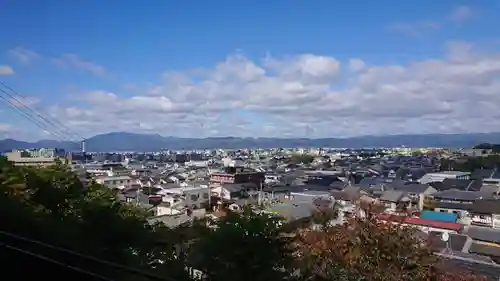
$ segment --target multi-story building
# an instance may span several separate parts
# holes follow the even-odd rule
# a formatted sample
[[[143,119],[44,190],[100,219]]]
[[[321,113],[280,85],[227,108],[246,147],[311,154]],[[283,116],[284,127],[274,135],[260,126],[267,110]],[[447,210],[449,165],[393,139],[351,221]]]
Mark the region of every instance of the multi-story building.
[[[245,183],[251,182],[255,183],[259,189],[265,181],[265,172],[261,172],[253,171],[246,169],[242,167],[226,167],[223,171],[212,172],[210,176],[210,183],[213,185],[222,184]]]
[[[51,149],[43,148],[41,149],[19,150],[15,150],[6,154],[8,160],[12,162],[16,165],[23,166],[49,166],[55,163],[58,158],[62,161],[66,161],[65,155],[65,151],[60,149]]]

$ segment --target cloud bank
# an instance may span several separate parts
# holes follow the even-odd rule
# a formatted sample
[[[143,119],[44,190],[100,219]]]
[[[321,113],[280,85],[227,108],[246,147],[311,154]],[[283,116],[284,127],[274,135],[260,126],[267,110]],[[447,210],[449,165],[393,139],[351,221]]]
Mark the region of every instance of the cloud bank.
[[[272,136],[281,137],[300,136],[315,137],[399,134],[412,133],[451,133],[500,131],[500,52],[483,52],[467,42],[452,42],[446,45],[445,55],[441,58],[429,59],[404,64],[371,65],[358,57],[342,62],[333,57],[309,54],[278,58],[270,57],[254,61],[239,53],[231,55],[211,68],[181,71],[169,71],[162,76],[162,81],[139,94],[126,98],[117,93],[97,89],[77,95],[78,101],[71,107],[53,105],[47,108],[48,113],[81,134],[88,135],[113,131],[152,132],[164,135],[187,136]]]

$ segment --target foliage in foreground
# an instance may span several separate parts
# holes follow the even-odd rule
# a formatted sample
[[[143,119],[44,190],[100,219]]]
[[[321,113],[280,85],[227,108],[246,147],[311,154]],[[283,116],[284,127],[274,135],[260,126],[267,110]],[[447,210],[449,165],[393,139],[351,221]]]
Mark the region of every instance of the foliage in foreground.
[[[46,243],[128,266],[151,271],[180,273],[182,278],[185,272],[169,266],[177,262],[172,245],[159,244],[169,232],[161,226],[148,224],[145,212],[128,204],[124,204],[117,199],[116,193],[95,183],[85,186],[78,179],[67,167],[59,163],[51,167],[46,168],[16,167],[0,157],[0,212],[1,230]],[[121,273],[105,268],[98,271],[125,280],[130,274]],[[1,241],[5,241],[6,237],[0,236]],[[159,261],[172,261],[167,263],[159,263]]]
[[[331,227],[322,231],[309,230],[300,232],[296,241],[296,253],[299,269],[311,280],[343,280],[395,281],[410,280],[414,281],[433,280],[443,281],[454,280],[483,280],[467,274],[443,274],[437,266],[438,259],[429,249],[426,242],[417,237],[415,229],[392,224],[383,223],[378,221],[373,216],[366,219],[351,219],[346,224]]]
[[[215,228],[209,228],[203,222],[174,229],[148,224],[146,213],[131,205],[119,201],[115,193],[95,183],[84,186],[68,168],[60,164],[44,169],[15,167],[4,159],[0,159],[0,229],[121,264],[179,280],[193,280],[185,268],[192,266],[204,272],[204,280],[317,280],[424,281],[428,280],[447,281],[476,281],[475,277],[464,274],[440,274],[436,269],[436,257],[413,234],[413,229],[381,224],[374,219],[362,220],[352,220],[342,226],[329,226],[322,220],[324,227],[315,231],[304,231],[295,236],[283,235],[279,220],[264,214],[257,214],[247,211],[242,214],[231,214],[215,222]],[[105,268],[85,267],[118,280],[143,280],[128,273]],[[6,266],[4,274],[21,276]],[[57,277],[74,278],[74,276],[60,273]],[[4,254],[4,248],[0,248],[0,256]]]

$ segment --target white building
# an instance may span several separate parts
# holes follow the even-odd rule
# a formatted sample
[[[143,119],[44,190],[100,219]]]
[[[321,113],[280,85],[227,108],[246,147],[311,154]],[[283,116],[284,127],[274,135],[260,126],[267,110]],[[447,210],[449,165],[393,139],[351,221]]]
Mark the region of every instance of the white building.
[[[423,176],[419,181],[419,182],[423,184],[427,184],[433,182],[441,182],[448,178],[451,179],[461,179],[466,180],[470,179],[470,177],[471,173],[467,172],[455,171],[444,171],[442,172],[428,173]]]
[[[203,207],[203,205],[209,201],[209,190],[208,186],[200,186],[196,187],[188,186],[187,187],[171,188],[162,190],[156,193],[159,195],[162,195],[162,202],[167,203],[167,205],[173,208],[184,208],[186,207],[194,209],[198,209]]]
[[[95,179],[96,182],[105,186],[112,189],[121,189],[125,187],[128,187],[135,183],[129,176],[102,176],[104,177],[99,177]]]

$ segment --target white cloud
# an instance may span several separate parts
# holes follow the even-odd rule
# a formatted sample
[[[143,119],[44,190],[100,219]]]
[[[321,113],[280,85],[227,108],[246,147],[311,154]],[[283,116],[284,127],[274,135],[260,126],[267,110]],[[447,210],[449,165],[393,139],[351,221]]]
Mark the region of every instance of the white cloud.
[[[0,123],[0,133],[5,133],[9,131],[11,127],[9,124],[4,124]]]
[[[474,12],[470,7],[466,6],[459,6],[455,8],[454,8],[452,12],[450,13],[449,18],[452,21],[458,22],[462,22],[470,19],[474,16]]]
[[[53,61],[57,66],[65,68],[74,68],[89,72],[95,75],[100,76],[104,75],[106,73],[106,69],[102,66],[94,62],[88,61],[82,59],[78,56],[74,54],[65,54],[57,58],[53,59]]]
[[[38,59],[42,58],[39,54],[31,50],[21,47],[17,47],[8,51],[8,55],[14,59],[15,60],[22,64],[28,64]]]
[[[25,107],[32,108],[40,102],[40,101],[38,98],[34,97],[25,97],[15,96],[15,98],[9,98],[9,102],[15,106],[25,108]]]
[[[436,132],[444,133],[482,131],[498,131],[500,127],[500,78],[500,53],[480,53],[469,43],[453,42],[446,45],[444,57],[416,61],[406,64],[393,64],[371,65],[359,59],[347,60],[345,70],[337,58],[307,54],[283,58],[267,58],[260,61],[253,61],[241,55],[230,56],[210,69],[181,72],[169,72],[164,75],[161,83],[152,86],[141,95],[126,97],[105,91],[82,93],[78,103],[68,108],[56,105],[50,107],[49,112],[63,122],[83,134],[89,135],[112,131],[155,132],[164,135],[198,136],[215,135],[252,136],[347,136],[373,134],[425,133]]]
[[[15,72],[11,66],[5,65],[0,65],[0,75],[11,75],[15,74]]]
[[[417,21],[415,22],[410,22],[404,23],[402,22],[398,23],[394,23],[389,26],[389,30],[398,33],[408,36],[417,37],[422,36],[428,33],[436,30],[441,27],[439,23],[431,21]]]
[[[348,64],[348,68],[353,72],[358,72],[364,69],[366,65],[364,61],[360,59],[354,58],[353,59],[349,59]]]

